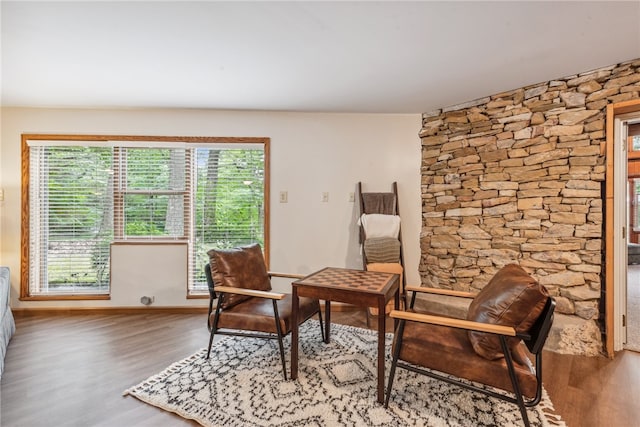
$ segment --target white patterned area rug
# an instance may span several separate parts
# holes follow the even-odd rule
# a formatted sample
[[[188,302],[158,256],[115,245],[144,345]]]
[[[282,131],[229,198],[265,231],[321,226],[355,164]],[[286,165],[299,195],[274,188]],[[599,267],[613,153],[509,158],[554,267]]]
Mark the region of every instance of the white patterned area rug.
[[[204,426],[472,426],[502,426],[523,425],[518,406],[398,368],[388,410],[376,402],[376,376],[377,332],[354,327],[332,324],[331,343],[322,343],[318,322],[311,319],[300,327],[300,356],[298,381],[284,380],[276,341],[237,337],[226,337],[213,345],[211,359],[205,360],[206,348],[170,366],[162,372],[123,392],[152,405],[196,421]],[[532,426],[566,426],[559,417],[552,414],[553,408],[545,391],[542,403],[528,411]],[[393,334],[387,334],[387,376],[390,366],[390,345]],[[288,336],[285,342],[289,350],[290,340]],[[290,365],[287,351],[287,370]]]

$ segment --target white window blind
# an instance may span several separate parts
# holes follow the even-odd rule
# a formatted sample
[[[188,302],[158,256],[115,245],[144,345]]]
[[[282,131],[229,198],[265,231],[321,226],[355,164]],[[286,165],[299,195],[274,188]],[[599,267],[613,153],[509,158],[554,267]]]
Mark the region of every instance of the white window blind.
[[[115,226],[117,239],[126,240],[134,239],[138,240],[163,238],[172,239],[186,239],[188,234],[190,205],[190,150],[183,148],[162,148],[120,147],[115,149],[116,157],[116,185],[115,196],[116,222]]]
[[[111,189],[113,185],[111,148],[101,148],[76,146],[56,147],[39,146],[30,148],[30,218],[29,251],[30,295],[90,293],[94,294],[109,293],[109,245],[113,238],[113,225]]]
[[[224,249],[259,242],[264,249],[264,151],[262,146],[237,149],[223,147],[205,148],[197,148],[195,155],[195,169],[193,186],[195,190],[194,213],[194,224],[192,234],[192,240],[194,248],[192,252],[190,289],[191,293],[207,292],[207,285],[203,270],[209,259],[206,251],[213,248]]]

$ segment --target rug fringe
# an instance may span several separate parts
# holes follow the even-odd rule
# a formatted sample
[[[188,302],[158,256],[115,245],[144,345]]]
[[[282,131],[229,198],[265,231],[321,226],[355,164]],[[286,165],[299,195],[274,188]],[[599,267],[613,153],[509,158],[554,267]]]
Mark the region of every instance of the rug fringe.
[[[541,402],[537,405],[541,412],[544,417],[543,422],[543,426],[550,426],[567,427],[565,422],[562,420],[561,416],[555,413],[555,409],[553,404],[546,390],[543,387],[542,392],[542,397]]]
[[[134,394],[130,395],[145,403],[152,405],[168,412],[173,413],[185,419],[192,420],[205,427],[220,427],[192,415],[187,412],[163,403],[151,398]]]
[[[166,376],[180,371],[180,369],[188,365],[197,358],[204,357],[205,348],[202,348],[195,353],[182,360],[175,362],[159,373],[148,378],[141,383],[139,383],[134,386],[129,388],[123,392],[122,396],[133,395],[138,389],[151,386],[163,380]]]

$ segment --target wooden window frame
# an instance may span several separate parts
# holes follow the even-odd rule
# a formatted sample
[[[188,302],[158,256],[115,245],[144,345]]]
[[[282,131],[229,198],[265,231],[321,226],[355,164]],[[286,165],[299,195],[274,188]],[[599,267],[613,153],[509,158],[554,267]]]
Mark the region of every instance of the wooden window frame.
[[[21,134],[21,141],[21,209],[21,263],[20,300],[25,301],[83,300],[110,300],[111,284],[109,288],[109,294],[74,294],[30,295],[29,284],[29,257],[30,211],[29,188],[30,155],[28,141],[64,141],[79,142],[83,141],[96,142],[122,141],[127,142],[174,142],[200,144],[262,144],[264,153],[264,191],[263,202],[264,210],[263,225],[264,245],[263,249],[265,261],[269,267],[270,239],[270,208],[270,137],[213,137],[191,136],[159,136],[125,135],[85,135],[53,134]],[[188,280],[185,287],[186,298],[208,298],[208,295],[190,294]],[[159,240],[149,240],[149,243],[156,244]],[[185,229],[185,234],[189,236],[189,231]],[[189,211],[184,215],[190,215]],[[187,265],[187,271],[191,268]]]

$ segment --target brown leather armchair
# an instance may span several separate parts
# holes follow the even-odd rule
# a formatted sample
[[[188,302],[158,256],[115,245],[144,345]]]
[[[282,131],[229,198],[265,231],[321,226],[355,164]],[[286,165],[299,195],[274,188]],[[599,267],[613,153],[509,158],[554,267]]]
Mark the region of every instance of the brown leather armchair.
[[[555,302],[544,287],[540,285],[519,266],[513,264],[503,267],[478,294],[422,287],[406,287],[413,293],[408,311],[391,311],[390,316],[399,320],[395,334],[392,352],[393,356],[386,396],[385,407],[389,405],[396,368],[399,367],[483,393],[518,405],[525,425],[529,426],[526,408],[536,406],[542,398],[542,350],[552,324]],[[420,292],[449,295],[458,297],[473,298],[466,319],[457,319],[420,313],[414,310],[416,295]],[[460,378],[508,391],[508,394],[498,393],[460,380]],[[535,358],[535,368],[531,362],[529,354]]]
[[[278,339],[284,378],[287,378],[283,341],[283,337],[290,333],[292,328],[292,298],[290,294],[272,292],[270,280],[274,276],[300,279],[304,276],[267,272],[261,248],[258,244],[254,245],[227,250],[209,250],[210,263],[205,265],[205,269],[210,295],[209,312],[207,322],[210,334],[207,356],[209,358],[215,333],[219,334],[272,339]],[[318,299],[300,298],[298,319],[300,325],[317,313],[320,321],[320,331],[324,342],[324,332],[322,318]],[[213,302],[217,298],[216,310],[213,310]]]

